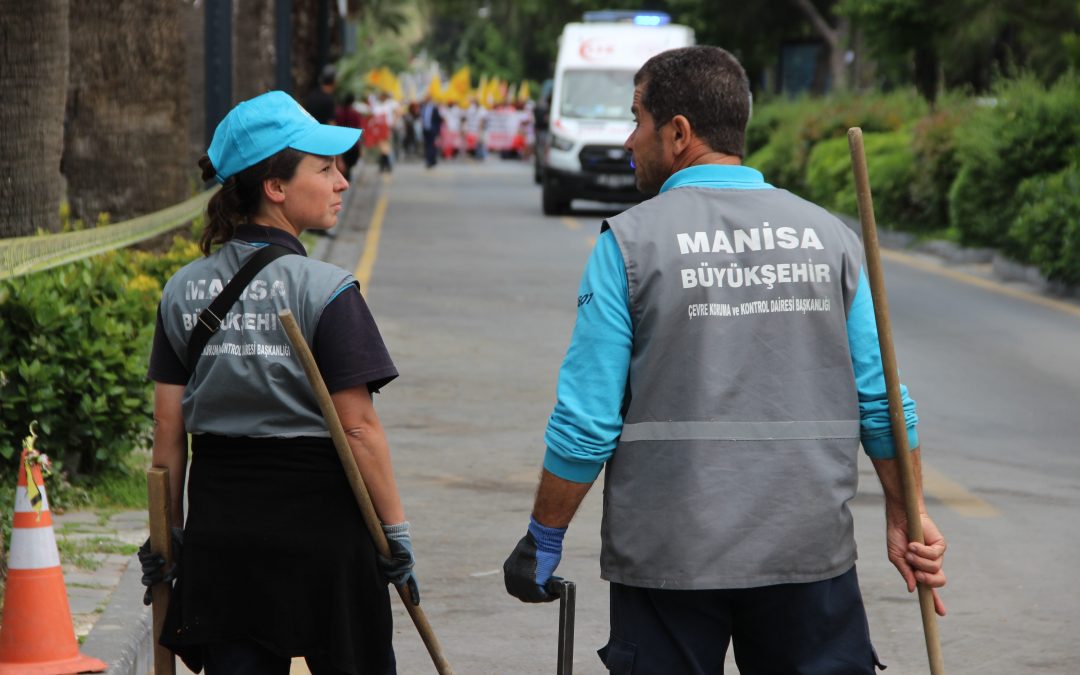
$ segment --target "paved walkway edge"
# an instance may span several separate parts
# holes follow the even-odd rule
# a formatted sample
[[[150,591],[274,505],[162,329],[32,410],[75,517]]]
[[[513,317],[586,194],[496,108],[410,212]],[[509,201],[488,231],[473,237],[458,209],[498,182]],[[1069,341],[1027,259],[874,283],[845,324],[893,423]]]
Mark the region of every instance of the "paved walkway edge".
[[[83,653],[104,660],[109,667],[106,672],[111,675],[141,675],[153,672],[153,652],[151,634],[152,617],[150,607],[143,606],[142,599],[144,589],[141,583],[141,570],[137,557],[133,555],[129,562],[102,615],[95,623],[80,649]]]

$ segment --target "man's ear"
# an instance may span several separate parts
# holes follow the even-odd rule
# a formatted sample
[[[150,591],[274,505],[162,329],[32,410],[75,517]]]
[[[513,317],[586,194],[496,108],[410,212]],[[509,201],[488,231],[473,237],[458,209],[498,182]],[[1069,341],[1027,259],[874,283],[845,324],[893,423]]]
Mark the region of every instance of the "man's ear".
[[[673,149],[676,155],[681,154],[686,148],[690,146],[693,138],[693,131],[689,121],[684,115],[679,114],[674,116],[669,123],[672,129],[672,137]]]
[[[263,181],[263,189],[264,195],[271,203],[280,204],[285,200],[285,182],[278,178],[270,178]]]

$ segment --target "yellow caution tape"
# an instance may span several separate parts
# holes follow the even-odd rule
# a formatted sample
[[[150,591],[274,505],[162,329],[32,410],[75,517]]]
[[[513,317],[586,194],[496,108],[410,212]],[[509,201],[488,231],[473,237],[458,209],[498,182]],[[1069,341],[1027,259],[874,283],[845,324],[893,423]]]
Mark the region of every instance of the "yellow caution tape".
[[[109,251],[126,247],[184,225],[203,213],[207,203],[216,190],[212,188],[176,205],[120,223],[73,232],[12,238],[0,240],[0,281],[48,269]]]

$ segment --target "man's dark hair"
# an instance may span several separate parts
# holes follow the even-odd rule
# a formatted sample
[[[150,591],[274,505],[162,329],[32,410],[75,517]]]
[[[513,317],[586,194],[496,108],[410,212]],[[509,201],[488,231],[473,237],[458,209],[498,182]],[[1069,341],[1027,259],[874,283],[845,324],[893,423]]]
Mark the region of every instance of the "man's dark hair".
[[[321,85],[328,85],[336,83],[336,70],[333,65],[327,64],[329,65],[324,66],[319,75],[318,82]]]
[[[745,131],[750,113],[750,96],[749,83],[744,70],[735,57],[724,49],[707,46],[695,46],[664,51],[650,59],[635,73],[634,86],[644,83],[640,103],[650,114],[658,128],[669,122],[678,114],[687,118],[695,134],[702,138],[713,151],[744,157]]]

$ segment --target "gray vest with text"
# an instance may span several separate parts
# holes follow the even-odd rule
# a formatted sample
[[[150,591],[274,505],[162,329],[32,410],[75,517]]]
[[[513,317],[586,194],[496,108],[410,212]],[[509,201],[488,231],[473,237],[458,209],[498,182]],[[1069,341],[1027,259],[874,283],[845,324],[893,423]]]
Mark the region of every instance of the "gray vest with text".
[[[675,188],[608,220],[625,262],[634,335],[622,434],[605,476],[601,566],[604,579],[633,586],[672,589],[741,588],[816,581],[837,576],[852,566],[856,556],[849,501],[856,492],[859,412],[846,327],[847,313],[856,290],[863,258],[858,237],[830,213],[783,190],[684,188]]]
[[[342,286],[354,281],[351,275],[335,266],[298,255],[285,255],[268,264],[253,279],[236,303],[222,319],[222,328],[210,338],[185,389],[182,405],[185,425],[188,433],[210,433],[229,436],[271,437],[330,436],[308,380],[278,319],[278,310],[289,308],[310,345],[325,305]],[[160,309],[166,335],[174,351],[183,359],[199,312],[208,306],[257,248],[250,244],[233,240],[212,255],[190,263],[175,274],[164,287]]]

